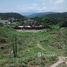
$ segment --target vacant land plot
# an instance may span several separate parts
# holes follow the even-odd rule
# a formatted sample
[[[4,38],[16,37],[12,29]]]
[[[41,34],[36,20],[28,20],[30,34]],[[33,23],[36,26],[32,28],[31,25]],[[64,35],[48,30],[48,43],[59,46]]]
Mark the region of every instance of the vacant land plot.
[[[57,57],[60,56],[65,56],[66,54],[65,55],[66,49],[65,50],[66,43],[65,43],[66,41],[66,36],[67,28],[63,28],[56,30],[48,30],[46,31],[44,30],[36,32],[38,31],[30,31],[32,32],[26,31],[22,32],[18,32],[12,29],[0,28],[0,66],[3,67],[39,67],[44,66],[42,67],[46,66],[44,67],[49,67],[49,66],[57,61]],[[15,45],[16,43],[17,47],[17,56],[15,59],[13,56],[12,44],[10,44],[14,42],[14,34],[13,34],[14,32],[17,38],[16,41]],[[37,33],[32,33],[35,32]]]

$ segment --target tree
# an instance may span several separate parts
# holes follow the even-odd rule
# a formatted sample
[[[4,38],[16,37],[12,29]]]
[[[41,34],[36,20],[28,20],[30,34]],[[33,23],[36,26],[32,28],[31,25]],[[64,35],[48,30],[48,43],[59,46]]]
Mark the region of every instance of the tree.
[[[4,26],[3,23],[0,23],[0,27]]]
[[[18,36],[15,32],[11,32],[11,36],[8,38],[12,38],[10,39],[12,50],[14,58],[15,57],[17,57],[17,36]]]
[[[18,37],[14,36],[14,41],[12,46],[13,50],[14,57],[17,57],[17,38]]]

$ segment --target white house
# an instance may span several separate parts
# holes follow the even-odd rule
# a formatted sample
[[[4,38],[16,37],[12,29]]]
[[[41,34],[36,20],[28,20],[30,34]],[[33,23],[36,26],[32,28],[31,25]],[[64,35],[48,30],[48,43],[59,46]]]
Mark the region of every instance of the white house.
[[[11,22],[7,20],[1,20],[0,18],[0,23],[5,24],[10,24]]]

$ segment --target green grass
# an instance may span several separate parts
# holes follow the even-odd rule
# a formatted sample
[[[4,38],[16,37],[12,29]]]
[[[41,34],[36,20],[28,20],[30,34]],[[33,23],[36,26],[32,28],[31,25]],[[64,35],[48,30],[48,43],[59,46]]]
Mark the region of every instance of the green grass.
[[[48,58],[47,60],[51,57],[65,56],[64,55],[65,50],[64,47],[65,44],[64,41],[65,38],[63,37],[67,35],[64,34],[67,32],[67,28],[55,29],[49,31],[43,32],[45,31],[39,32],[34,32],[36,33],[30,32],[18,32],[10,28],[0,28],[0,41],[2,39],[6,39],[6,45],[3,45],[5,44],[0,42],[0,66],[3,67],[23,67],[23,65],[27,65],[29,63],[27,62],[33,61],[34,57],[36,60],[36,56],[37,58],[38,56],[39,51],[41,53],[43,57]],[[17,37],[17,49],[18,53],[17,51],[18,57],[17,58],[13,58],[12,47],[11,43],[12,43],[14,39],[14,35],[18,36]],[[48,65],[49,65],[55,62],[57,60],[51,60],[47,61],[47,64],[44,59],[44,62]],[[41,46],[44,50],[43,50],[40,48],[39,48],[37,44],[40,44]],[[2,45],[4,47],[5,48],[1,49]],[[60,47],[62,48],[58,48],[58,46]],[[10,65],[15,64],[12,66]]]

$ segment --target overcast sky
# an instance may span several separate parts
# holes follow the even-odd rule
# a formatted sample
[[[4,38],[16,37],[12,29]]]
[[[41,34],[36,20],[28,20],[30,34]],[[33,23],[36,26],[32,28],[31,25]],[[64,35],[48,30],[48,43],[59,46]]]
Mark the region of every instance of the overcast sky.
[[[29,12],[50,12],[48,11],[55,12],[66,12],[67,10],[67,0],[0,0],[0,12],[23,12],[21,13]]]

